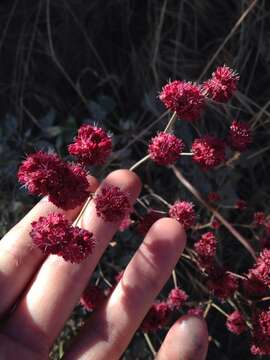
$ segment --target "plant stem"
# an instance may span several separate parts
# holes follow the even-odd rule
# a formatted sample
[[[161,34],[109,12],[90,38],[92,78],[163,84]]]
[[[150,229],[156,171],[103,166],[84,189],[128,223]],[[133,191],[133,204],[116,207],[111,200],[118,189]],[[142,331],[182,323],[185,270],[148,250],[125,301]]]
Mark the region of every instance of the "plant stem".
[[[74,227],[77,226],[77,225],[83,214],[86,208],[90,202],[92,198],[92,196],[89,196],[87,200],[85,202],[78,216],[74,222],[73,225]]]
[[[254,250],[247,240],[221,215],[211,204],[209,204],[197,190],[183,175],[174,165],[169,166],[173,171],[175,175],[182,184],[193,194],[195,198],[211,212],[213,213],[213,214],[227,229],[246,249],[251,255],[254,259],[256,259],[256,255]]]
[[[164,130],[165,133],[167,133],[171,131],[177,118],[176,112],[174,112],[169,121],[167,125]]]
[[[131,166],[129,170],[132,171],[133,171],[142,164],[147,161],[150,157],[149,153],[148,155],[147,155],[140,160],[132,166]]]

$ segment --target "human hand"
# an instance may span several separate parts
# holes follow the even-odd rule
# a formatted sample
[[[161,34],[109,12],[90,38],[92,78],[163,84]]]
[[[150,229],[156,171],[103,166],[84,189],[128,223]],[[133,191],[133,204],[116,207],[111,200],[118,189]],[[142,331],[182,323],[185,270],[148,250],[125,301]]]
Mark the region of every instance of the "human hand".
[[[98,262],[117,229],[119,224],[106,222],[97,216],[93,202],[89,204],[77,225],[94,233],[97,243],[93,253],[88,259],[79,264],[72,264],[55,255],[45,258],[38,248],[33,247],[30,235],[31,222],[54,211],[64,213],[68,219],[75,220],[80,211],[79,208],[65,212],[57,208],[46,199],[43,199],[16,225],[8,232],[0,242],[0,315],[3,319],[0,331],[0,358],[4,360],[47,359],[51,347],[77,302]],[[64,357],[69,360],[84,359],[116,359],[120,358],[159,292],[169,277],[181,254],[185,245],[185,234],[180,224],[174,219],[164,218],[159,220],[152,226],[141,245],[128,265],[120,281],[104,305],[92,315]],[[170,329],[157,355],[157,359],[192,359],[200,360],[206,357],[208,338],[206,325],[203,319],[193,316],[183,316]],[[119,170],[111,173],[104,181],[108,184],[117,186],[129,193],[130,202],[134,203],[141,189],[141,182],[134,173],[126,170]],[[90,176],[89,181],[92,193],[98,188],[98,181]],[[12,311],[9,310],[16,304]]]

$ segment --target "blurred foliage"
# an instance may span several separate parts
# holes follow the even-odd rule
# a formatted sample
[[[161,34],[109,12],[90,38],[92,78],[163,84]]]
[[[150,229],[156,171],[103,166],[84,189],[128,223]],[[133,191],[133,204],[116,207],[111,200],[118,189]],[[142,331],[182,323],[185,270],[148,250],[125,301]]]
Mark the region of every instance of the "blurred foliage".
[[[207,78],[216,65],[225,63],[236,69],[241,76],[240,88],[230,107],[209,106],[198,128],[191,129],[187,124],[177,123],[176,132],[189,146],[197,132],[224,135],[232,118],[236,117],[250,122],[255,130],[254,142],[251,149],[229,167],[223,167],[210,174],[201,172],[186,159],[181,160],[181,167],[188,178],[204,194],[210,191],[219,191],[225,205],[233,205],[238,198],[248,200],[249,210],[245,215],[224,209],[224,215],[233,222],[250,223],[254,209],[269,212],[270,196],[268,176],[269,172],[270,58],[270,1],[228,0],[127,1],[96,0],[92,1],[78,0],[15,0],[0,2],[0,115],[0,169],[1,179],[0,192],[1,234],[6,232],[37,201],[18,186],[15,175],[19,164],[25,155],[38,149],[52,149],[67,157],[66,145],[70,143],[79,125],[84,122],[94,122],[108,129],[113,135],[115,152],[109,164],[102,169],[93,169],[93,174],[101,178],[114,168],[127,167],[145,155],[148,139],[165,125],[167,117],[161,117],[163,109],[156,96],[167,79],[201,80]],[[245,338],[238,339],[224,331],[224,319],[215,313],[209,317],[210,333],[214,338],[210,346],[208,359],[251,359]],[[177,198],[193,199],[175,179],[170,170],[148,164],[139,172],[145,184],[172,203]],[[132,234],[119,234],[116,246],[110,248],[103,257],[101,267],[105,277],[110,279],[125,266],[141,240]],[[242,247],[222,229],[219,234],[226,252],[219,249],[221,258],[227,265],[234,264],[236,271],[247,266]],[[52,357],[57,359],[85,316],[77,307],[54,349]],[[150,359],[151,354],[142,336],[137,334],[123,359]],[[209,221],[209,214],[203,209],[198,209],[199,222],[203,223]],[[149,206],[157,205],[145,189],[142,194],[142,199],[149,202]],[[160,345],[162,333],[152,337],[156,348]],[[178,275],[182,276],[183,267],[180,261]],[[244,236],[251,237],[250,233],[244,231]]]

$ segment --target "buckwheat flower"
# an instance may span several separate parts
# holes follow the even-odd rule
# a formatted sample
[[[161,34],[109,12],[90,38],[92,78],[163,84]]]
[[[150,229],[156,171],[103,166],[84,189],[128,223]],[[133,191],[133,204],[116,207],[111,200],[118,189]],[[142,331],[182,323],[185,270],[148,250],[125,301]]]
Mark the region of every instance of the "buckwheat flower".
[[[265,296],[269,293],[269,288],[263,282],[253,275],[252,270],[252,268],[247,275],[246,279],[242,280],[242,284],[243,290],[245,295],[251,298],[259,298]]]
[[[262,250],[258,257],[255,265],[254,268],[249,270],[249,274],[250,274],[257,279],[267,286],[270,286],[270,249],[266,249]]]
[[[188,295],[183,290],[179,288],[174,288],[176,289],[172,289],[168,296],[167,301],[168,307],[169,305],[170,310],[179,310],[188,298]]]
[[[170,310],[168,305],[164,302],[159,302],[161,303],[154,303],[151,307],[143,321],[140,327],[142,331],[147,332],[153,332],[163,328],[168,323],[171,311]]]
[[[199,255],[203,257],[214,257],[216,253],[216,251],[217,243],[216,238],[213,232],[208,232],[204,234],[203,234],[199,240],[195,243],[194,248],[198,255]]]
[[[238,287],[238,282],[237,278],[230,273],[226,271],[221,269],[222,270],[218,271],[212,273],[210,278],[207,282],[207,285],[209,289],[214,295],[222,300],[224,300],[232,296],[237,289]]]
[[[176,80],[172,82],[165,85],[162,90],[159,96],[160,100],[162,101],[166,108],[176,113],[178,117],[184,120],[192,121],[197,120],[200,116],[204,108],[205,104],[205,97],[201,88],[199,85],[188,82]]]
[[[246,331],[248,329],[242,314],[237,310],[229,314],[229,315],[226,322],[226,326],[229,331],[237,335],[239,335]]]
[[[184,201],[176,201],[169,211],[169,215],[170,217],[175,219],[182,225],[185,230],[189,229],[195,222],[195,217],[194,204],[190,202]]]
[[[211,227],[215,229],[219,229],[221,226],[222,225],[220,221],[215,217],[214,216],[211,222]]]
[[[37,221],[32,222],[32,229],[30,233],[34,244],[42,251],[44,255],[57,254],[63,250],[68,245],[70,241],[70,237],[69,228],[70,224],[63,214],[55,213],[50,213],[49,215],[40,217]]]
[[[192,145],[192,152],[193,154],[192,159],[200,165],[203,169],[208,170],[217,166],[221,164],[225,161],[225,145],[223,141],[219,139],[209,135],[208,135],[201,138],[195,139]]]
[[[104,185],[97,193],[94,198],[95,205],[96,207],[97,215],[106,221],[110,222],[114,222],[123,220],[126,215],[130,212],[131,207],[129,202],[128,195],[125,191],[120,190],[120,188],[115,186],[108,185]]]
[[[155,209],[150,209],[146,215],[141,219],[136,229],[139,234],[143,236],[145,236],[146,235],[148,231],[155,222],[164,216],[163,214],[159,212],[154,210]]]
[[[253,220],[254,224],[258,226],[263,225],[264,225],[266,221],[266,217],[264,212],[260,211],[256,212],[255,212],[253,216]]]
[[[235,208],[236,208],[242,211],[243,209],[244,211],[247,207],[247,204],[245,200],[239,199],[238,199],[235,204]]]
[[[36,221],[32,222],[32,229],[30,233],[34,244],[42,251],[44,255],[55,254],[62,257],[67,261],[74,263],[78,263],[86,259],[92,252],[95,245],[95,241],[93,238],[93,234],[77,227],[72,227],[70,223],[63,214],[51,213],[45,217],[41,217]]]
[[[79,128],[77,136],[74,140],[74,143],[68,146],[68,150],[70,154],[78,158],[79,161],[86,165],[99,165],[104,164],[111,153],[112,147],[112,141],[110,136],[101,128],[87,124],[84,124]]]
[[[129,212],[128,215],[127,213],[121,222],[118,229],[121,232],[123,232],[129,228],[132,223],[132,221],[130,217],[130,216]]]
[[[221,200],[221,199],[220,195],[216,192],[209,192],[207,198],[208,201],[211,202],[217,202]]]
[[[248,146],[252,143],[252,133],[249,124],[242,122],[241,122],[234,120],[231,125],[230,127],[228,139],[228,143],[232,149],[236,150],[241,152],[246,150]]]
[[[175,135],[163,132],[160,132],[158,135],[152,138],[148,147],[148,152],[151,159],[155,162],[160,165],[169,165],[174,163],[180,156],[185,147],[184,142],[180,139],[175,136]]]
[[[237,89],[239,78],[238,74],[227,66],[225,65],[217,68],[215,72],[212,73],[212,78],[208,80],[203,84],[203,88],[207,94],[212,100],[223,103],[229,101],[232,96]]]
[[[28,156],[19,168],[18,175],[19,182],[27,187],[30,193],[37,195],[48,195],[48,199],[57,206],[65,210],[72,209],[81,204],[86,200],[89,194],[89,184],[88,184],[86,171],[78,165],[69,164],[65,162],[55,154],[48,154],[39,150],[38,152]]]
[[[251,353],[254,355],[270,355],[270,311],[265,311],[257,310],[253,315],[252,324],[253,328],[252,337]]]
[[[102,289],[95,285],[89,284],[85,290],[84,291],[80,299],[80,304],[88,311],[93,311],[101,307],[101,306],[104,302],[106,300],[106,296],[103,290],[104,289]]]
[[[85,260],[92,253],[96,243],[92,233],[84,229],[78,227],[74,227],[70,226],[68,230],[70,240],[67,246],[64,247],[58,254],[58,255],[63,257],[66,261],[73,263],[79,263]]]

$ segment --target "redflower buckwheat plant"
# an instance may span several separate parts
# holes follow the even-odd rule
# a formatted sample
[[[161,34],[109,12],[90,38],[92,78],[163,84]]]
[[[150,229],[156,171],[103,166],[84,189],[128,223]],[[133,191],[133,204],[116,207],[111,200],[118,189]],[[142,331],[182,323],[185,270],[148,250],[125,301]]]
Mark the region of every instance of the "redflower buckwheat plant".
[[[72,143],[68,145],[68,162],[53,152],[47,153],[41,150],[29,155],[23,162],[18,171],[18,180],[32,195],[45,196],[57,207],[54,211],[33,221],[30,233],[33,244],[45,256],[56,255],[71,263],[79,263],[86,260],[100,245],[94,234],[79,227],[80,221],[89,202],[93,205],[98,221],[116,225],[120,239],[127,234],[127,241],[121,242],[116,235],[110,245],[110,251],[116,251],[118,256],[123,248],[133,250],[134,244],[147,234],[155,222],[164,217],[168,217],[178,221],[187,234],[187,246],[180,261],[173,270],[171,279],[159,298],[152,304],[140,327],[149,344],[148,332],[152,334],[165,328],[180,314],[191,314],[198,317],[213,318],[213,312],[222,319],[222,325],[228,336],[248,338],[251,353],[255,355],[270,355],[270,291],[270,215],[252,208],[247,197],[236,194],[229,199],[221,187],[227,186],[222,171],[233,171],[243,157],[246,164],[249,158],[245,157],[252,145],[254,134],[252,124],[245,118],[236,119],[235,107],[229,106],[238,90],[239,75],[230,66],[218,66],[209,79],[201,82],[194,82],[176,79],[164,85],[158,97],[162,105],[169,115],[166,126],[149,135],[148,142],[141,142],[145,148],[145,155],[129,168],[132,172],[145,165],[143,192],[133,207],[129,199],[129,193],[123,188],[104,182],[94,194],[89,191],[88,176],[100,166],[108,166],[116,161],[121,151],[112,149],[112,137],[102,128],[89,124],[82,124]],[[99,270],[101,274],[96,283],[88,285],[81,297],[80,304],[89,312],[96,312],[110,297],[113,289],[128,286],[123,279],[124,270],[110,259],[109,264],[115,273],[113,278],[107,279],[106,271]],[[224,116],[222,123],[215,124],[215,120],[208,126],[201,126],[211,107],[217,107]],[[73,225],[61,210],[73,210],[80,213]],[[234,220],[236,214],[248,220],[248,224],[241,224]],[[167,174],[176,181],[175,188],[164,180]],[[245,261],[239,260],[241,251],[245,256]],[[157,192],[158,186],[164,188],[163,192]]]

